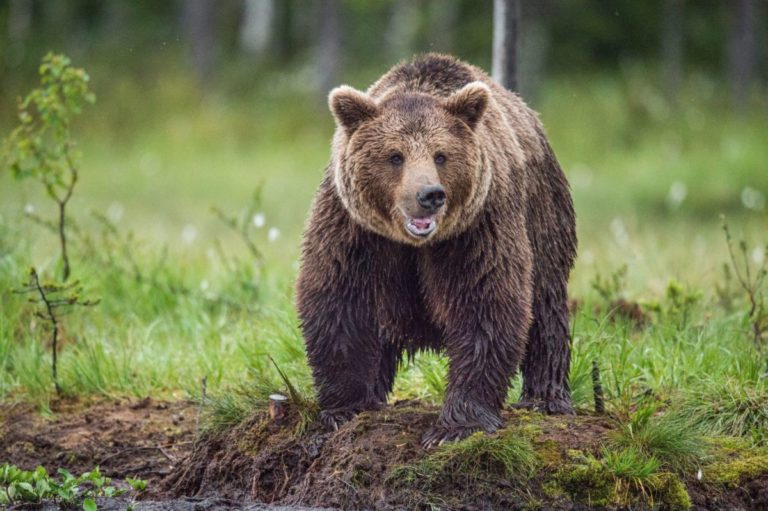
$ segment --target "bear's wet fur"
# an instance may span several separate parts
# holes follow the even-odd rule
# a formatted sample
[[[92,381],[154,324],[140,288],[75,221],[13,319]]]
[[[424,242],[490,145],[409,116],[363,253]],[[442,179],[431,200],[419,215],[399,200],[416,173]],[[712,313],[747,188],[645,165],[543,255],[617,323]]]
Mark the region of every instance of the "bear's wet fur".
[[[444,350],[450,361],[443,407],[436,424],[422,437],[425,446],[465,437],[475,431],[493,432],[503,424],[500,415],[513,374],[522,366],[523,390],[519,405],[555,414],[572,413],[568,377],[570,358],[567,283],[576,253],[575,217],[569,187],[537,117],[517,95],[506,90],[479,69],[449,56],[428,54],[394,67],[364,93],[343,85],[330,93],[329,103],[337,123],[331,159],[317,192],[303,242],[302,263],[296,286],[296,302],[324,424],[334,429],[357,413],[385,405],[403,354],[424,350]],[[423,201],[424,190],[442,190],[445,204]]]

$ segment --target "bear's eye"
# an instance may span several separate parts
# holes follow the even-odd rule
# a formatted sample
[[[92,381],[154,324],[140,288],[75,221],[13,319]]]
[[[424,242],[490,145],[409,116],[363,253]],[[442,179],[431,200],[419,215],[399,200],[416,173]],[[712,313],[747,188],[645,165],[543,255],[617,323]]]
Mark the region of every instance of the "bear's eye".
[[[442,153],[437,153],[434,157],[434,161],[437,165],[441,165],[445,164],[447,159],[445,155]]]
[[[398,153],[393,153],[389,158],[390,163],[396,166],[401,166],[404,162],[404,158],[402,154]]]

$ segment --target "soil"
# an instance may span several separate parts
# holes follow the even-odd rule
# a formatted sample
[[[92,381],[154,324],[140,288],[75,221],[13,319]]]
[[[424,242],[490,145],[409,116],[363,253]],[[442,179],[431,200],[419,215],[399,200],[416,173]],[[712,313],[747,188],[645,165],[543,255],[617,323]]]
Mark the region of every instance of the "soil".
[[[26,405],[0,406],[0,463],[9,462],[29,471],[40,464],[53,474],[60,468],[65,468],[74,474],[80,474],[99,466],[104,475],[114,478],[136,477],[148,480],[150,487],[174,471],[178,464],[191,452],[196,430],[197,407],[189,402],[156,402],[149,397],[135,402],[119,401],[93,403],[65,400],[54,402],[51,407],[54,416],[46,418],[35,409]]]
[[[525,482],[504,478],[452,476],[423,481],[422,474],[411,480],[394,470],[399,466],[415,466],[428,455],[418,443],[422,432],[436,419],[438,410],[412,402],[397,403],[382,410],[361,414],[335,432],[326,432],[314,421],[298,432],[299,414],[291,407],[281,420],[271,420],[266,412],[258,412],[233,430],[196,436],[198,407],[190,402],[163,403],[147,399],[136,402],[57,403],[49,420],[27,406],[0,407],[0,462],[7,461],[29,470],[39,464],[54,472],[61,466],[77,474],[99,465],[104,474],[119,480],[128,476],[149,479],[149,492],[133,507],[138,511],[260,509],[306,510],[331,509],[428,509],[432,506],[444,509],[544,509],[561,510],[594,509],[547,488],[548,481],[577,452],[596,453],[615,425],[603,416],[544,417],[533,412],[505,411],[506,427],[536,432],[530,438],[543,463],[535,477]],[[714,488],[694,480],[684,480],[696,511],[720,509],[768,510],[768,473],[733,488]],[[127,501],[116,499],[99,501],[99,509],[126,509]]]

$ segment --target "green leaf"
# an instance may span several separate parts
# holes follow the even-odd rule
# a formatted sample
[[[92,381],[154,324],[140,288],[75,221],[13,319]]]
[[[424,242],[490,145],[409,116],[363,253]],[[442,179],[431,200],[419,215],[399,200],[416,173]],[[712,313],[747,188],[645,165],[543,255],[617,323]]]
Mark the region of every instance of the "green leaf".
[[[83,510],[86,511],[97,511],[97,506],[95,502],[92,498],[86,498],[83,502]]]

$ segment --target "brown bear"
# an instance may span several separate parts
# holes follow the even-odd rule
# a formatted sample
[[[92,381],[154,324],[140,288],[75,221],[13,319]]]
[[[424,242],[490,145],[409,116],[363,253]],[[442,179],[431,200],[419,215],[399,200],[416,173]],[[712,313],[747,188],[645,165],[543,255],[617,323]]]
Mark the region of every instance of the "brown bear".
[[[515,94],[503,88],[478,68],[445,55],[427,54],[393,68],[364,93],[344,85],[331,91],[328,103],[337,123],[330,162],[317,192],[303,242],[302,263],[296,286],[296,302],[324,424],[333,429],[359,412],[384,406],[403,355],[423,350],[445,350],[450,361],[443,407],[436,424],[421,438],[424,446],[462,438],[479,429],[490,433],[502,425],[500,413],[513,375],[521,363],[523,375],[522,406],[552,413],[572,413],[568,377],[570,359],[567,283],[576,252],[575,216],[568,184],[535,113]]]

